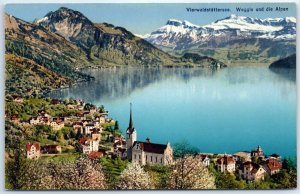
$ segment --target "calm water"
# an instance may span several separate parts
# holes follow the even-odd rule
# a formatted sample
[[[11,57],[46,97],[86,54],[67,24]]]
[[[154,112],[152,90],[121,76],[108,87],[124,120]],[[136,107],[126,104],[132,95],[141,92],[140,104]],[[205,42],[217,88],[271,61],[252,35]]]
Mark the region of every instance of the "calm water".
[[[81,83],[71,88],[52,92],[49,96],[59,98],[80,98],[99,106],[103,104],[110,113],[110,116],[119,121],[121,129],[125,132],[128,125],[129,113],[129,103],[133,102],[133,113],[134,125],[137,130],[139,140],[145,140],[148,136],[152,142],[163,143],[171,142],[171,144],[185,140],[189,141],[192,145],[198,147],[201,152],[231,153],[244,150],[250,150],[260,144],[267,154],[278,153],[284,156],[296,156],[296,93],[295,72],[288,72],[274,73],[267,68],[257,67],[237,67],[218,70],[177,68],[173,69],[161,68],[145,69],[141,68],[93,70],[86,71],[97,78],[94,82]]]

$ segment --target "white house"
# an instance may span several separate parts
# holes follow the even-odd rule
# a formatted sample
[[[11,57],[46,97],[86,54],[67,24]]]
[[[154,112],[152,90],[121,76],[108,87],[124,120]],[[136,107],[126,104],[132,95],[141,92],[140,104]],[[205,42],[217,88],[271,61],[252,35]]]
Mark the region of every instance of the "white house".
[[[234,172],[236,170],[235,161],[233,157],[226,155],[225,155],[222,157],[217,159],[217,170],[221,172]]]
[[[79,141],[82,147],[82,151],[84,154],[88,154],[92,152],[93,151],[98,151],[99,147],[99,144],[100,140],[95,140],[91,138],[83,137],[85,138],[80,138],[80,140]]]
[[[35,143],[31,144],[30,143],[26,144],[26,154],[28,159],[38,159],[40,156],[40,145],[39,143]]]
[[[246,161],[248,162],[242,163],[244,164],[240,167],[239,172],[240,175],[243,179],[252,181],[253,180],[264,180],[266,173],[265,169],[260,165],[252,162],[250,161]]]

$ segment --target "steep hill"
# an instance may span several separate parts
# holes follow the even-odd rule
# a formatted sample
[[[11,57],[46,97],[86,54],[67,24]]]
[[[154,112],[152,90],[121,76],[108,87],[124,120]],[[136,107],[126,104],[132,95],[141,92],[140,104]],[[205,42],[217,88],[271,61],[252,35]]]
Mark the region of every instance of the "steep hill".
[[[38,64],[32,60],[12,54],[6,54],[5,58],[6,62],[5,69],[5,89],[6,93],[24,95],[22,96],[38,95],[41,93],[46,92],[52,89],[66,86],[71,84],[74,82],[70,78],[60,75]]]
[[[270,68],[282,68],[295,69],[296,67],[296,54],[294,54],[292,55],[287,57],[274,62],[268,67]]]
[[[74,67],[83,64],[88,64],[86,58],[82,49],[73,44],[69,42],[63,37],[55,33],[50,32],[42,27],[26,22],[22,20],[6,14],[5,17],[5,45],[6,53],[10,53],[26,58],[30,59],[34,61],[38,64],[43,66],[59,74],[64,75],[76,80],[84,80],[89,77],[74,71]]]
[[[185,60],[178,57],[174,57],[156,48],[146,41],[136,36],[122,27],[116,27],[110,24],[105,23],[99,24],[95,24],[93,23],[81,13],[64,7],[62,7],[56,11],[48,13],[45,17],[35,22],[36,24],[45,28],[54,33],[57,33],[84,50],[88,59],[89,59],[93,66],[102,65],[118,65],[122,66],[127,65],[141,65],[145,66],[162,65],[185,65]]]

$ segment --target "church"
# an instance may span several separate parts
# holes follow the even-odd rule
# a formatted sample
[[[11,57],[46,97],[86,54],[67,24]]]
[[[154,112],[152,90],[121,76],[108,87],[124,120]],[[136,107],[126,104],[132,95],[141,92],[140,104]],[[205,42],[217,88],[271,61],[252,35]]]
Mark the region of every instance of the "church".
[[[146,139],[146,141],[137,141],[137,132],[133,125],[132,112],[131,103],[130,105],[130,114],[129,125],[126,132],[126,138],[127,156],[128,160],[133,162],[137,162],[141,164],[141,165],[150,164],[158,164],[165,165],[172,164],[173,160],[173,151],[171,146],[170,143],[165,144],[161,144],[151,143],[149,138]]]

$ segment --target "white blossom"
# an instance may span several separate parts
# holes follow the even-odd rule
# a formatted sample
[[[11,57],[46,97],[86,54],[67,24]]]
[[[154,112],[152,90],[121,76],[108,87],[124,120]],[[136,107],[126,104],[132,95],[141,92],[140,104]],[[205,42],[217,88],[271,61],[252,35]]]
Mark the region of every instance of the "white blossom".
[[[133,163],[129,163],[122,173],[119,181],[118,188],[123,189],[151,189],[152,187],[152,185],[150,177],[147,172],[144,171],[144,170],[138,163],[134,162]]]
[[[176,160],[174,164],[172,166],[172,172],[170,176],[169,183],[168,185],[170,189],[214,189],[216,188],[215,183],[215,178],[202,163],[199,159],[192,156],[186,156]]]

